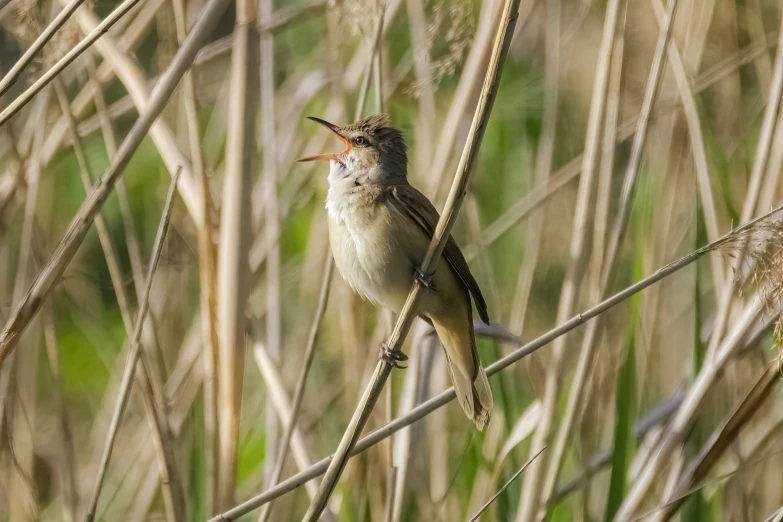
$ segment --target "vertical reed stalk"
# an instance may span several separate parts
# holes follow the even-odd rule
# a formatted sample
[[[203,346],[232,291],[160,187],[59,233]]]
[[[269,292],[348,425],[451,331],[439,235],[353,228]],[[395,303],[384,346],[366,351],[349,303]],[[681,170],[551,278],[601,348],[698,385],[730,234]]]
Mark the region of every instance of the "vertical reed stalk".
[[[216,483],[217,495],[215,501],[217,510],[221,510],[233,503],[237,464],[237,447],[239,434],[245,347],[245,307],[249,292],[248,250],[250,245],[251,221],[250,194],[257,161],[256,123],[258,103],[259,55],[256,5],[253,0],[238,0],[231,64],[223,198],[221,215],[218,269],[218,334],[220,350],[218,384],[218,437],[220,445]]]

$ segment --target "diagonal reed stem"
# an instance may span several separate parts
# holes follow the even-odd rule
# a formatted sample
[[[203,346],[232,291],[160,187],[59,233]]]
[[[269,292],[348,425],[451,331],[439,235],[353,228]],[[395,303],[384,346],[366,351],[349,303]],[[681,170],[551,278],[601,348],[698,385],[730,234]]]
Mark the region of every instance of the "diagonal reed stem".
[[[574,316],[558,326],[515,350],[486,368],[487,375],[492,376],[504,370],[513,364],[535,352],[555,339],[569,332],[588,321],[600,315],[645,289],[690,265],[705,255],[713,252],[725,245],[739,240],[742,234],[752,230],[755,225],[783,211],[782,206],[755,219],[691,253],[662,267],[649,276],[626,288],[591,308]],[[316,463],[312,467],[289,478],[278,485],[213,518],[208,522],[229,522],[291,491],[324,473],[335,457],[329,456]],[[456,395],[452,387],[416,407],[407,414],[377,429],[357,442],[349,455],[355,456],[378,444],[398,431],[425,417],[455,399]]]
[[[317,338],[328,300],[331,285],[333,268],[333,257],[329,251],[324,267],[323,276],[315,315],[309,333],[304,358],[291,405],[291,416],[280,441],[275,459],[275,466],[269,479],[270,488],[276,486],[280,478],[301,407],[307,380],[314,356]],[[269,518],[273,503],[269,502],[264,508],[259,516],[259,522],[266,522]]]
[[[537,452],[500,488],[498,490],[470,519],[469,522],[477,522],[481,516],[491,505],[527,468],[546,448],[545,446]]]
[[[162,396],[162,385],[153,371],[146,371],[151,368],[148,359],[142,362],[143,373],[140,377],[141,389],[149,422],[153,432],[153,438],[158,454],[160,468],[165,478],[163,496],[169,520],[184,520],[184,502],[183,489],[178,477],[174,460],[175,450],[171,439],[169,426],[163,410],[159,406],[163,401],[155,398],[155,390]],[[122,273],[110,237],[107,226],[100,214],[95,217],[96,229],[110,275],[111,282],[118,302],[126,332],[129,338],[133,338],[136,330],[143,332],[144,324],[134,328],[126,291],[123,284]],[[85,150],[76,130],[76,123],[71,112],[65,89],[59,78],[54,78],[53,87],[59,101],[61,110],[66,117],[72,138],[74,151],[79,167],[82,183],[88,195],[92,185],[92,175]],[[149,357],[143,350],[138,353],[141,358]],[[143,289],[138,295],[144,294]],[[109,433],[112,438],[115,433]]]
[[[117,400],[110,424],[108,436],[97,474],[97,480],[91,498],[86,518],[87,522],[91,522],[95,516],[98,500],[114,444],[119,424],[129,398],[136,367],[136,363],[140,356],[141,346],[141,337],[144,325],[149,308],[149,297],[154,277],[168,230],[171,215],[173,199],[180,173],[179,170],[172,179],[154,244],[144,289],[140,301],[130,346],[130,350],[123,375]]]
[[[333,258],[330,251],[325,261],[323,278],[318,303],[305,350],[305,358],[298,379],[291,408],[291,419],[286,427],[279,445],[275,461],[275,465],[269,477],[268,484],[270,488],[278,484],[290,443],[301,407],[306,382],[312,362],[319,328],[328,300],[333,268]],[[385,5],[381,10],[374,27],[372,39],[373,45],[371,54],[366,67],[366,73],[360,88],[355,120],[361,118],[370,84],[371,73],[379,52],[379,46],[384,25]],[[271,513],[272,504],[271,502],[264,507],[259,516],[259,522],[267,522]]]
[[[107,32],[115,23],[132,9],[140,0],[125,0],[91,32],[74,47],[62,58],[8,106],[0,115],[0,127],[17,113],[39,92],[70,64],[74,61],[96,41]]]
[[[181,78],[191,65],[201,45],[217,25],[230,0],[209,0],[185,41],[176,54],[170,66],[156,86],[149,99],[149,104],[126,137],[105,173],[80,208],[42,271],[35,280],[22,301],[16,306],[0,335],[0,369],[18,342],[21,334],[36,315],[44,301],[76,253],[96,216],[100,211],[118,179],[122,176],[131,158],[168,102]]]
[[[520,0],[507,0],[486,75],[485,81],[471,126],[466,145],[446,205],[439,221],[427,252],[420,266],[421,273],[429,274],[439,259],[456,220],[489,118],[505,60],[517,20]],[[311,504],[303,520],[310,522],[316,521],[324,509],[335,487],[351,453],[392,369],[392,365],[380,360],[376,368],[338,447],[336,455],[332,461],[320,486],[318,494]],[[387,344],[393,352],[398,352],[415,318],[421,285],[417,280],[412,287],[394,330]]]
[[[46,28],[36,39],[2,79],[0,82],[0,96],[6,93],[16,82],[24,70],[33,60],[47,42],[51,40],[57,30],[59,30],[75,11],[85,0],[73,0],[63,8]]]

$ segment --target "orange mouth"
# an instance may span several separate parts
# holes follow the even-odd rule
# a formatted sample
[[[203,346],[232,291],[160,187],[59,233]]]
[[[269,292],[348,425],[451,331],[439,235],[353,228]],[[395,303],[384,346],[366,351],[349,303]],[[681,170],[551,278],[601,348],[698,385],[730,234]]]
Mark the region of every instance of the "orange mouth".
[[[319,118],[308,116],[307,118],[320,124],[328,128],[344,143],[346,147],[344,151],[340,153],[328,153],[302,158],[296,161],[299,162],[305,162],[321,160],[331,161],[332,160],[336,161],[345,167],[345,163],[340,159],[351,150],[351,145],[350,141],[341,135],[337,126]]]

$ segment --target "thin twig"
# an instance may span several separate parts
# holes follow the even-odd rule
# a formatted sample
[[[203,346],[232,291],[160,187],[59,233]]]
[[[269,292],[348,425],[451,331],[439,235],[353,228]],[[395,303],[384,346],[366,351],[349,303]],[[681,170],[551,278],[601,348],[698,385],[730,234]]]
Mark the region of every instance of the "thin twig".
[[[149,297],[154,277],[168,230],[176,184],[179,177],[179,172],[177,172],[171,182],[154,244],[149,266],[143,295],[140,298],[139,306],[130,345],[130,350],[124,372],[115,408],[113,414],[104,450],[96,477],[97,477],[86,517],[87,522],[94,520],[98,501],[103,482],[111,455],[120,421],[130,396],[131,387],[141,349],[141,337],[144,324],[149,308]]]
[[[535,454],[494,494],[477,512],[475,515],[470,518],[469,522],[477,522],[480,517],[502,493],[525,471],[532,461],[536,459],[546,448],[546,446]]]

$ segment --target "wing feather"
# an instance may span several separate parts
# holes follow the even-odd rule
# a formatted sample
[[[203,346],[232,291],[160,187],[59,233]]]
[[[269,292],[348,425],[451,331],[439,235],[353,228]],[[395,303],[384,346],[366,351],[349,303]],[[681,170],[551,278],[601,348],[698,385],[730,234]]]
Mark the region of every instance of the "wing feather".
[[[396,209],[412,218],[431,239],[433,235],[440,217],[438,212],[429,200],[415,188],[409,185],[397,185],[390,188],[387,192],[388,200]],[[449,236],[443,252],[443,256],[460,279],[473,297],[479,316],[484,323],[489,324],[489,318],[486,303],[477,282],[471,273],[468,264],[453,237]]]

